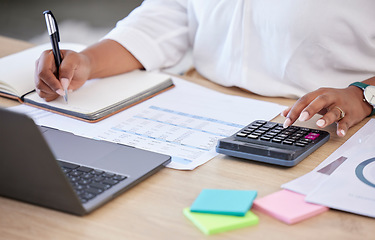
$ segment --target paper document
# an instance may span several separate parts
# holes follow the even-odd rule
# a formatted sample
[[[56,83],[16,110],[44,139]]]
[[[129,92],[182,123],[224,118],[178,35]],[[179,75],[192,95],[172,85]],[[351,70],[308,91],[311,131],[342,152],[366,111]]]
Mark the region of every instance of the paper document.
[[[270,120],[279,114],[286,107],[277,104],[224,94],[208,89],[178,78],[172,78],[176,87],[100,122],[93,124],[80,121],[26,106],[22,105],[12,109],[29,114],[38,124],[70,132],[81,136],[115,142],[172,156],[172,161],[167,167],[178,169],[190,170],[206,162],[217,155],[215,148],[218,139],[229,136],[256,119]]]
[[[371,217],[375,217],[375,147],[374,149],[375,136],[374,132],[375,126],[375,119],[370,119],[370,121],[324,161],[311,172],[303,176],[285,184],[281,187],[306,195],[305,200],[309,202],[323,205],[337,209]]]

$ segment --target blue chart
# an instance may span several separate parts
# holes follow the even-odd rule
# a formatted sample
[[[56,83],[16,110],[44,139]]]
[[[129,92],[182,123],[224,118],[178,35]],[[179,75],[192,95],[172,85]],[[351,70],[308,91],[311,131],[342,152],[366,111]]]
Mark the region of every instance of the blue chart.
[[[362,162],[356,167],[355,172],[355,173],[359,180],[360,180],[367,185],[375,188],[375,158],[371,158]]]
[[[212,157],[218,139],[229,136],[243,127],[242,125],[211,118],[165,108],[154,106],[153,105],[136,114],[123,119],[116,125],[105,130],[97,137],[104,140],[109,140],[135,147],[160,153],[167,154],[172,156],[172,162],[184,165],[188,165],[197,160],[204,159],[207,153]]]

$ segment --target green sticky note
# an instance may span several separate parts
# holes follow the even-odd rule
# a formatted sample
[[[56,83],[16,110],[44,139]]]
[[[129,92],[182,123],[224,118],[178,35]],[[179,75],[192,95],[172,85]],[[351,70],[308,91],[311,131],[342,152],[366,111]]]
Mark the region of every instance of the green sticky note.
[[[257,191],[247,190],[235,190],[213,189],[203,189],[199,195],[193,203],[190,208],[192,212],[206,213],[228,215],[240,216],[244,216],[250,209],[254,200],[257,195]]]
[[[185,208],[183,211],[184,215],[195,224],[197,228],[199,228],[204,234],[209,235],[223,232],[227,231],[241,228],[258,224],[259,218],[253,213],[249,210],[243,217],[237,216],[224,215],[212,214],[201,213],[191,212],[189,208]]]

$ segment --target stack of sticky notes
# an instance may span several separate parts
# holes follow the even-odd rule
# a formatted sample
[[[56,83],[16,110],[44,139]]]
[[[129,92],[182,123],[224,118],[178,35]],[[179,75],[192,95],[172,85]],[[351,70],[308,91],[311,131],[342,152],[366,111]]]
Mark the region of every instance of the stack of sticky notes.
[[[250,211],[253,202],[257,195],[257,191],[247,190],[234,190],[212,189],[206,189],[201,191],[201,192],[194,202],[190,207],[184,209],[184,215],[189,219],[204,233],[208,235],[223,232],[257,224],[259,220],[257,216]]]
[[[259,199],[255,200],[253,208],[260,211],[265,213],[288,224],[293,224],[306,219],[326,211],[330,208],[323,206],[305,202],[304,195],[287,190],[282,190],[277,192],[276,192]]]

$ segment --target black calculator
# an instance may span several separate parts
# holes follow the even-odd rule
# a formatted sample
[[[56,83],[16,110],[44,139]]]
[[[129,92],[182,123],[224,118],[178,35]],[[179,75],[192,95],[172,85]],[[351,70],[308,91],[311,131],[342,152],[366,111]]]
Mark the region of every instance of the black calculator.
[[[297,164],[322,145],[329,140],[330,134],[325,131],[296,126],[291,126],[284,128],[282,124],[263,120],[256,120],[233,135],[229,137],[219,140],[216,149],[217,152],[231,156],[257,161],[290,167]]]

